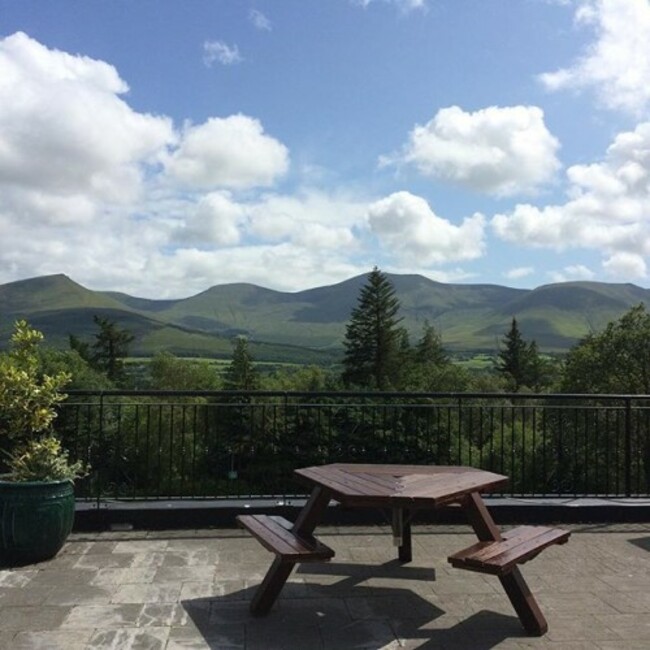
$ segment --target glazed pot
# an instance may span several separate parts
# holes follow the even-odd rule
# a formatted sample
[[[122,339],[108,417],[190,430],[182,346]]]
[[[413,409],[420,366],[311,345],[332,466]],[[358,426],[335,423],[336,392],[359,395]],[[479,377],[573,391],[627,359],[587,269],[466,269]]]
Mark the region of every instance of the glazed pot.
[[[0,480],[0,566],[15,566],[39,562],[54,557],[62,547],[71,531],[73,525],[75,505],[73,484],[70,480],[42,482],[16,482]]]

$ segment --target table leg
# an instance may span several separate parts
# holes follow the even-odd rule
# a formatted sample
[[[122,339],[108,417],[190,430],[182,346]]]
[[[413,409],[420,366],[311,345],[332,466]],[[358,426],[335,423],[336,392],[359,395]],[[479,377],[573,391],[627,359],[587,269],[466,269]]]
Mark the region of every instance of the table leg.
[[[523,626],[530,635],[541,636],[547,631],[548,625],[533,595],[517,566],[505,575],[499,577],[501,583]],[[466,496],[463,506],[469,521],[480,541],[497,541],[502,539],[499,529],[493,519],[479,493],[472,493]]]
[[[412,548],[411,525],[411,511],[401,508],[394,508],[392,518],[393,537],[398,547],[398,560],[405,563],[412,561]]]
[[[292,571],[296,561],[283,560],[280,556],[276,556],[263,581],[258,588],[250,604],[250,612],[257,616],[264,615],[270,610]],[[292,528],[292,532],[299,536],[310,537],[320,520],[330,500],[330,492],[317,485],[313,490],[309,499],[300,512],[297,519]]]

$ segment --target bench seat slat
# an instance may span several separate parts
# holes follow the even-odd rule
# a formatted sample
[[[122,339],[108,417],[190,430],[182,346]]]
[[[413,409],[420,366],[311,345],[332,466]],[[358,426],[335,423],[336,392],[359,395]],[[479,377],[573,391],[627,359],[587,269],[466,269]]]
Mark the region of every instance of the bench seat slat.
[[[563,544],[568,540],[570,533],[564,530],[539,526],[523,526],[504,533],[502,540],[479,542],[450,556],[448,560],[454,567],[482,572],[497,575],[504,575],[516,565],[526,562],[534,557],[544,549],[553,544]]]
[[[246,529],[268,550],[276,554],[284,561],[298,561],[302,562],[327,560],[334,556],[334,551],[313,537],[305,538],[297,536],[291,529],[293,524],[282,517],[263,515],[238,515],[237,520],[239,525]]]

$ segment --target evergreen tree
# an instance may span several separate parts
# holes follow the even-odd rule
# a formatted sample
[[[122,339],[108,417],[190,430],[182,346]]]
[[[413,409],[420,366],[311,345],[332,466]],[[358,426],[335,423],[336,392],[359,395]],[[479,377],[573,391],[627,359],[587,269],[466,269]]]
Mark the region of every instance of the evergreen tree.
[[[400,353],[404,340],[403,331],[399,326],[401,319],[397,316],[400,306],[393,287],[387,277],[375,266],[359,294],[357,306],[353,310],[346,328],[342,378],[346,387],[357,386],[385,390],[395,388],[398,382],[400,362]]]
[[[92,364],[92,355],[90,349],[90,344],[80,339],[75,334],[69,334],[69,346],[71,351],[75,352],[85,361],[90,365]]]
[[[92,366],[105,373],[112,382],[119,383],[124,377],[124,370],[123,359],[128,356],[128,348],[134,337],[128,330],[118,327],[115,321],[95,315],[94,322],[99,327],[99,331],[95,336],[95,341],[91,347],[90,359]],[[83,353],[82,349],[77,346],[77,351]],[[71,345],[74,342],[71,336]]]
[[[536,342],[527,343],[522,336],[515,317],[513,317],[510,329],[506,334],[503,340],[504,348],[499,351],[496,369],[511,382],[514,391],[518,391],[522,386],[537,387],[540,381],[541,371],[541,363]]]
[[[425,322],[422,332],[422,336],[414,348],[409,366],[404,372],[405,380],[402,386],[402,390],[410,390],[432,392],[465,390],[469,379],[467,373],[461,368],[453,364],[443,347],[440,335],[430,323]]]
[[[243,336],[238,336],[235,341],[235,346],[231,362],[226,371],[224,383],[224,387],[229,390],[255,390],[259,388],[260,384],[259,374],[254,366],[252,357],[249,351],[247,338]]]
[[[415,351],[417,363],[422,364],[438,366],[442,366],[451,362],[443,347],[441,338],[435,327],[426,320],[423,327],[423,332],[422,337],[418,343]]]

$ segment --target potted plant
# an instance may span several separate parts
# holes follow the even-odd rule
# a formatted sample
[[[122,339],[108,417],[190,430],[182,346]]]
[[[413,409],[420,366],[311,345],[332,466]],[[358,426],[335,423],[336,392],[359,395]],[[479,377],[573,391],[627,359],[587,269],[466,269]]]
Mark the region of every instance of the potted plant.
[[[75,507],[73,481],[87,472],[81,462],[71,462],[53,430],[53,423],[57,414],[55,406],[67,397],[62,390],[72,377],[65,371],[50,375],[40,373],[38,349],[44,337],[42,333],[30,327],[25,320],[16,322],[8,351],[0,354],[0,451],[0,469],[0,565],[13,565],[31,563],[51,558],[60,550],[72,528]]]

